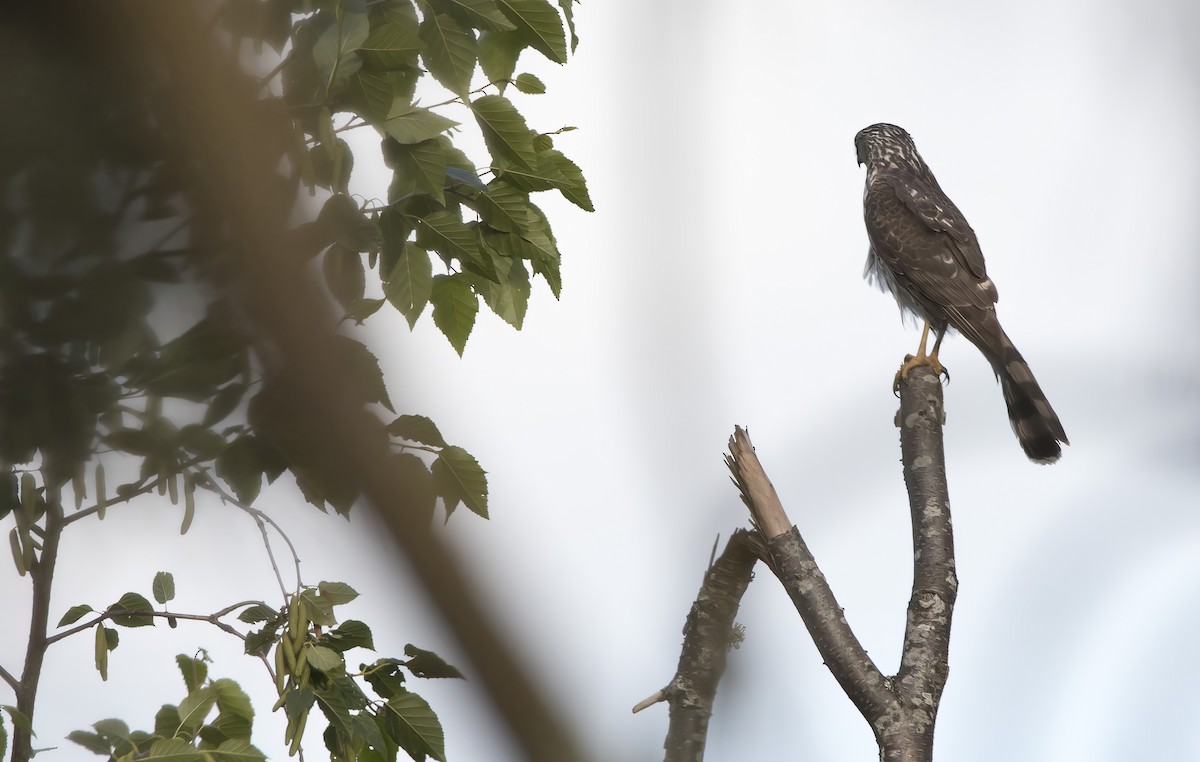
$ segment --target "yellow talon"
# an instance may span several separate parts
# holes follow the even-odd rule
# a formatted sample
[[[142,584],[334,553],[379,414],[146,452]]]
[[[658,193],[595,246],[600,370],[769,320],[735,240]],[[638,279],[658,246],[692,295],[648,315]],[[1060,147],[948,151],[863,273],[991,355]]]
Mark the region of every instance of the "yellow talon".
[[[920,344],[916,355],[906,355],[904,360],[894,379],[893,389],[895,394],[899,395],[901,381],[907,378],[910,372],[917,367],[928,366],[939,376],[945,374],[948,381],[950,376],[938,359],[938,353],[945,331],[940,334],[936,340],[931,352],[927,356],[925,348],[930,327],[929,321],[925,321],[923,328]]]

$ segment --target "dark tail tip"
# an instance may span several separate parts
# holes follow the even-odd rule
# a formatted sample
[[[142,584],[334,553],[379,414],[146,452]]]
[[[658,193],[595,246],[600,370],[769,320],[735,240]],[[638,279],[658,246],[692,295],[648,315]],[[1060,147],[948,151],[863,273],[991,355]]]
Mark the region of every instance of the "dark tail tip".
[[[1013,367],[1014,363],[1010,363],[1001,376],[1002,387],[1011,425],[1024,452],[1032,461],[1042,464],[1052,464],[1061,458],[1062,450],[1060,444],[1070,444],[1060,421],[1024,362],[1020,360],[1020,367]]]

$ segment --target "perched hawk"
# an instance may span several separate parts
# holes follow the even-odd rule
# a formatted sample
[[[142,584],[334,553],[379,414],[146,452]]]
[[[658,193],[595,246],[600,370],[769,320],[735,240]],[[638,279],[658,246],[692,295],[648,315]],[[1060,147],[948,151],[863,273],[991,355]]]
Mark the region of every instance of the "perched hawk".
[[[981,350],[999,379],[1013,429],[1027,457],[1043,465],[1059,460],[1062,444],[1070,444],[1062,426],[1021,354],[1003,331],[996,314],[997,289],[988,277],[976,235],[958,208],[946,197],[906,131],[891,124],[875,124],[860,131],[855,138],[858,162],[867,166],[863,213],[870,243],[865,275],[895,297],[902,310],[913,313],[925,322],[917,355],[907,358],[896,381],[918,365],[929,365],[941,373],[938,351],[948,326],[957,330]],[[930,355],[926,355],[925,346],[931,326],[937,336]]]

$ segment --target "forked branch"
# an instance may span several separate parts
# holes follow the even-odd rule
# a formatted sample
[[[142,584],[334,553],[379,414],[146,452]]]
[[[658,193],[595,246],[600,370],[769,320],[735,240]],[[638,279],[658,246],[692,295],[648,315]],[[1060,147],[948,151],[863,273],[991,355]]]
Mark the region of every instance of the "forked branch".
[[[746,584],[731,589],[733,596],[719,616],[708,613],[711,580],[739,543],[746,583],[755,555],[767,562],[786,589],[830,671],[871,726],[884,761],[930,762],[937,709],[946,680],[951,617],[957,592],[952,533],[942,440],[943,407],[942,388],[931,369],[919,366],[900,383],[901,404],[895,423],[900,428],[903,469],[913,526],[914,575],[900,668],[894,678],[883,675],[857,640],[818,565],[790,519],[754,451],[746,431],[738,426],[730,440],[726,461],[758,532],[737,534],[708,575],[689,617],[679,670],[669,686],[638,705],[638,710],[658,701],[670,702],[671,724],[666,745],[668,762],[697,762],[703,758],[706,731],[716,685],[724,665],[723,658],[705,661],[695,642],[704,642],[699,624],[712,615],[713,631],[729,627]]]

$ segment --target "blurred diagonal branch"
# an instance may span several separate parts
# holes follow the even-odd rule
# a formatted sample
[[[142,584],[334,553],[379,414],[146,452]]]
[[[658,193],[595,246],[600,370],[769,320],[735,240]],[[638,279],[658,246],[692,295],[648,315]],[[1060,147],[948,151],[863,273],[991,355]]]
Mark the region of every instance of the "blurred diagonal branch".
[[[302,261],[287,248],[285,231],[271,224],[261,209],[278,201],[278,186],[272,166],[264,166],[260,157],[279,154],[262,148],[288,139],[287,131],[245,116],[253,111],[253,95],[237,82],[224,80],[210,40],[199,33],[191,4],[166,3],[138,5],[140,13],[129,19],[134,34],[123,44],[150,48],[171,77],[179,128],[188,132],[198,163],[210,178],[208,203],[229,221],[231,236],[247,254],[241,261],[240,305],[263,341],[272,346],[282,368],[280,398],[291,416],[306,421],[328,464],[354,484],[391,530],[399,550],[462,645],[496,708],[531,761],[562,762],[586,759],[561,718],[534,686],[528,671],[500,635],[463,572],[459,560],[428,527],[428,513],[417,506],[404,479],[392,468],[380,421],[366,414],[344,388],[342,369],[326,338],[336,326],[324,295],[302,270]]]

